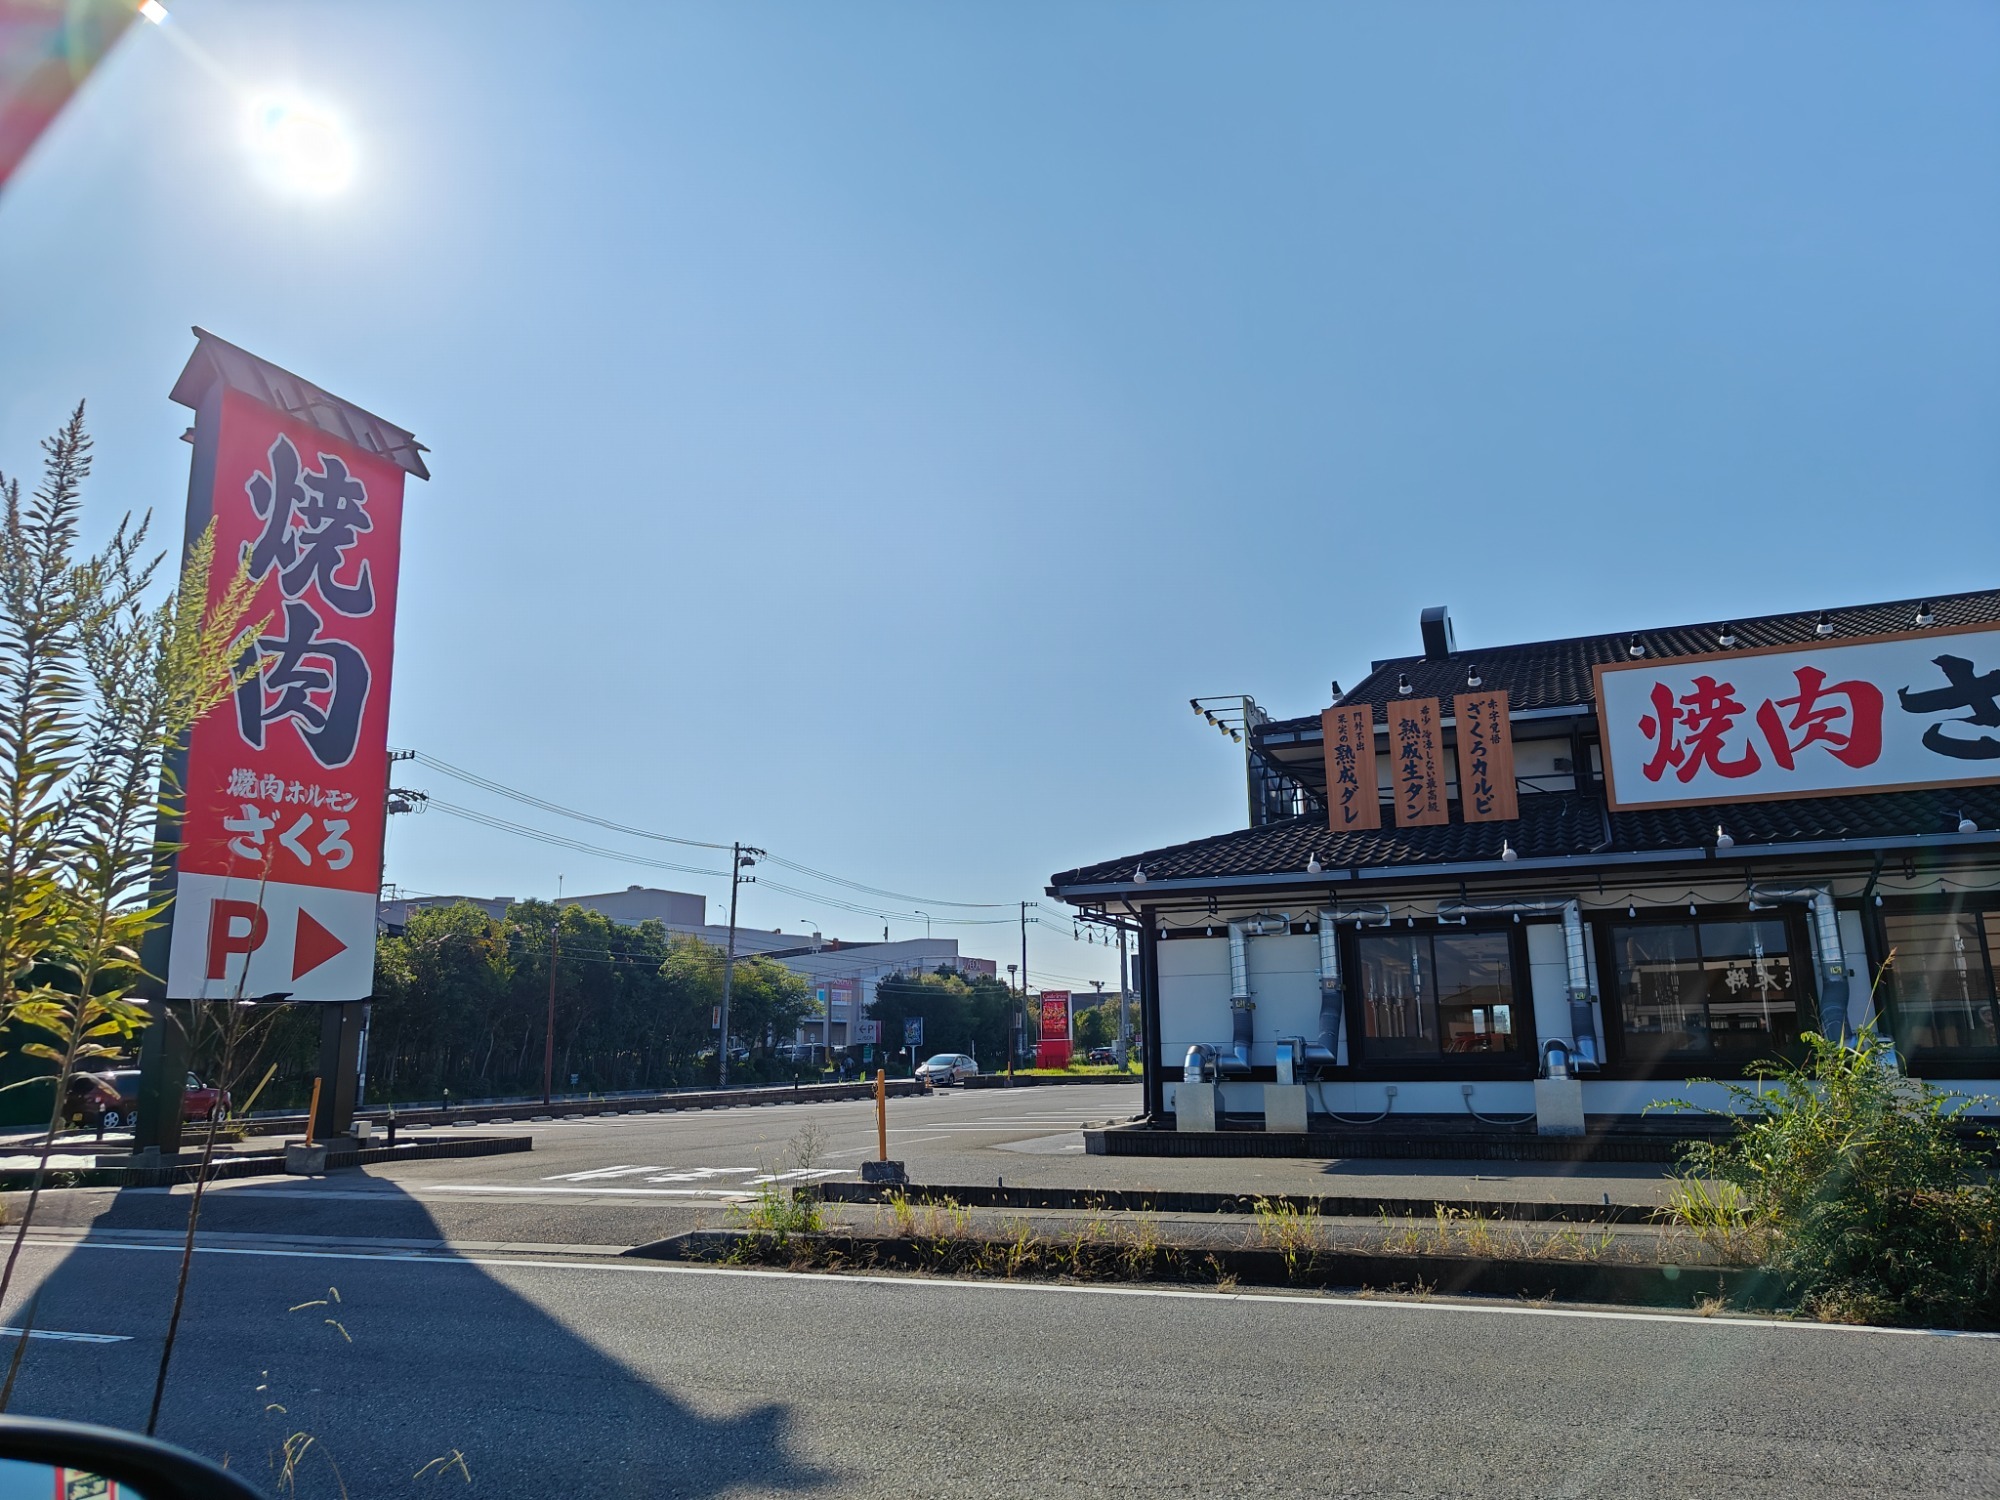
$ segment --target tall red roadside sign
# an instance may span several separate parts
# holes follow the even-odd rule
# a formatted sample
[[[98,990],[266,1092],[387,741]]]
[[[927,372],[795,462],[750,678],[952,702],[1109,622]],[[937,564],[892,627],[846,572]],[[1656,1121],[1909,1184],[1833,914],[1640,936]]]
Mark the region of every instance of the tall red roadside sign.
[[[213,599],[246,563],[257,590],[237,658],[245,677],[235,694],[196,724],[186,751],[165,995],[174,1000],[288,995],[298,1001],[351,1002],[371,995],[388,778],[387,737],[404,476],[430,477],[412,435],[198,328],[198,347],[171,394],[196,412],[187,526],[190,545],[213,520],[217,542],[208,592]]]
[[[1065,990],[1043,990],[1040,995],[1039,1021],[1040,1025],[1037,1053],[1037,1066],[1043,1068],[1062,1068],[1069,1064],[1072,1053],[1072,993]]]

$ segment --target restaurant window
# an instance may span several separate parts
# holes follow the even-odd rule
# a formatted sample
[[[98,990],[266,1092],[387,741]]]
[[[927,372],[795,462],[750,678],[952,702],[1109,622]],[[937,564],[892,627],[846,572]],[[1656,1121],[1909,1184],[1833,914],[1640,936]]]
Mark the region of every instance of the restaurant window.
[[[1993,971],[1993,953],[2000,945],[2000,912],[1884,912],[1885,941],[1894,956],[1890,966],[1899,1043],[1910,1052],[1957,1052],[2000,1049]]]
[[[1786,1050],[1799,1033],[1800,979],[1791,957],[1787,924],[1781,919],[1631,923],[1611,926],[1610,937],[1626,1054],[1635,1063],[1677,1059],[1750,1058]]]
[[[1518,1056],[1521,1043],[1517,1032],[1511,937],[1506,933],[1404,931],[1357,934],[1355,971],[1361,1016],[1362,1058],[1370,1062],[1492,1055]]]

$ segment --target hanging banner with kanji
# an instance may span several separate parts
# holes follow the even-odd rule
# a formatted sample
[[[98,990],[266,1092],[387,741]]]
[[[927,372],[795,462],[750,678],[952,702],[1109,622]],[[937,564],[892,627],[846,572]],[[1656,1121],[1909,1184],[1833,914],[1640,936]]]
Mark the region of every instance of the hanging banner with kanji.
[[[371,995],[388,776],[387,733],[404,475],[428,477],[412,437],[225,342],[204,334],[173,395],[197,411],[187,533],[191,544],[212,519],[217,540],[208,591],[216,598],[246,566],[256,593],[238,649],[239,688],[193,728],[188,748],[166,981],[170,999],[288,996],[296,1000],[353,1001]]]
[[[1381,811],[1378,790],[1375,737],[1372,706],[1364,704],[1324,709],[1321,715],[1329,822],[1332,832],[1373,830],[1381,827]]]
[[[1519,817],[1508,696],[1504,690],[1459,694],[1453,701],[1462,818],[1466,822],[1511,821]]]
[[[1984,626],[1597,666],[1595,684],[1611,807],[1625,809],[2000,782],[2000,628]]]
[[[1436,697],[1395,701],[1388,704],[1388,743],[1397,827],[1411,827],[1446,824],[1449,820],[1445,766],[1441,746],[1441,703]]]

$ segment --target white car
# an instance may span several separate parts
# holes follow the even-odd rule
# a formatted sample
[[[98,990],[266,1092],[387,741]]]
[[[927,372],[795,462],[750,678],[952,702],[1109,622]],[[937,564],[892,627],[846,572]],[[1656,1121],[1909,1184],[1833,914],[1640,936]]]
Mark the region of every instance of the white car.
[[[947,1086],[980,1075],[978,1065],[971,1057],[961,1054],[938,1054],[927,1060],[916,1070],[918,1077],[935,1086]]]

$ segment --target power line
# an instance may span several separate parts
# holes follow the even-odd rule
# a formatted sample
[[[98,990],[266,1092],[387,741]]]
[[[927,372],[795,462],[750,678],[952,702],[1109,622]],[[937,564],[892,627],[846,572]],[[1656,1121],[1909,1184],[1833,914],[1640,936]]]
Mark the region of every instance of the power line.
[[[549,845],[591,854],[628,864],[724,879],[727,872],[652,859],[585,843],[456,805],[433,797],[427,803],[428,807],[477,824]]]
[[[725,850],[731,847],[727,844],[695,840],[627,825],[569,808],[470,772],[421,751],[412,753],[419,763],[466,783],[539,809],[572,819],[644,839],[706,849]]]
[[[692,839],[628,825],[571,808],[466,770],[420,750],[411,753],[418,763],[476,787],[544,811],[642,839],[704,849],[725,850],[731,845]],[[854,881],[778,856],[765,855],[765,861],[795,871],[807,877],[863,893],[913,903],[916,907],[941,906],[959,909],[1012,909],[1016,903],[977,903],[911,895]],[[546,843],[660,868],[720,876],[723,872],[707,871],[688,866],[658,863],[582,844],[446,803],[432,802],[451,813]],[[912,913],[846,903],[831,897],[771,884],[771,888],[860,914],[908,920]],[[962,919],[932,918],[934,922],[950,925],[979,925]]]
[[[1015,902],[964,902],[945,900],[941,898],[916,896],[875,887],[852,881],[776,856],[767,856],[767,863],[776,864],[808,876],[865,893],[914,903],[971,909],[1014,909]]]

